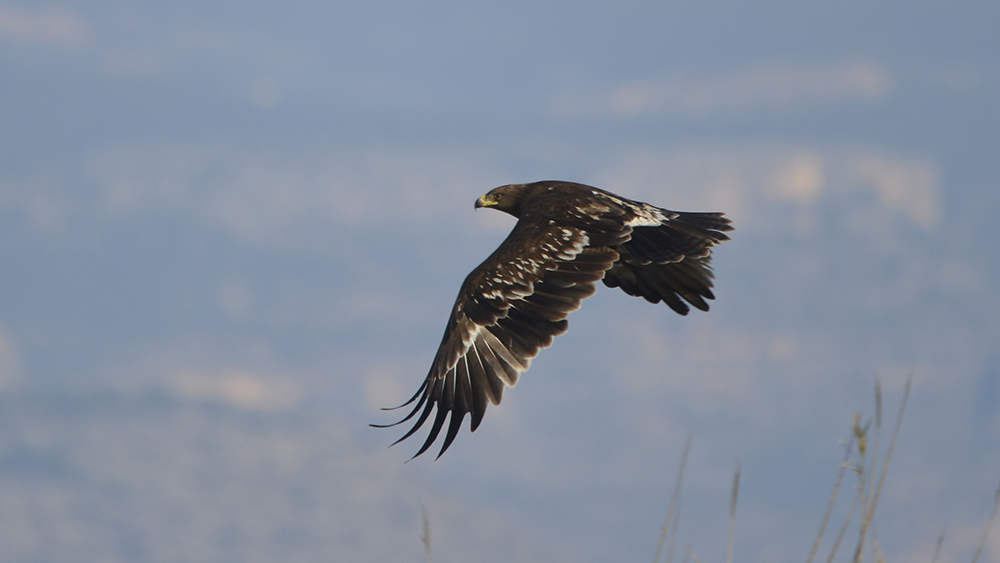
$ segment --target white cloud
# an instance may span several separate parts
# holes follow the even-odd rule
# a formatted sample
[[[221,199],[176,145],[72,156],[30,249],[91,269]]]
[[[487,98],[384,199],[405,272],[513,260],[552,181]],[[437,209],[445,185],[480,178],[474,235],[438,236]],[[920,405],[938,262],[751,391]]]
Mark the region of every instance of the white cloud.
[[[18,45],[38,45],[62,48],[83,48],[89,44],[92,34],[91,26],[78,14],[66,8],[60,7],[51,7],[39,9],[28,9],[12,6],[0,6],[0,39]]]
[[[386,222],[428,224],[444,218],[459,206],[471,211],[474,198],[498,183],[499,174],[489,172],[499,167],[481,151],[454,147],[401,150],[325,150],[312,155],[290,157],[269,153],[259,154],[212,147],[182,146],[120,147],[96,153],[90,158],[86,173],[98,189],[97,209],[105,213],[119,216],[161,212],[179,213],[197,216],[208,226],[219,228],[247,241],[268,244],[284,242],[307,226],[350,226]]]
[[[223,283],[219,289],[219,306],[229,319],[239,321],[246,321],[250,316],[254,309],[254,294],[248,283],[243,280],[228,280]]]
[[[108,30],[102,37],[96,60],[96,70],[107,76],[145,79],[165,79],[175,81],[186,72],[200,72],[212,67],[212,77],[222,78],[223,89],[238,88],[229,92],[230,97],[254,103],[261,100],[270,103],[286,89],[284,82],[291,81],[296,74],[309,72],[303,62],[307,57],[290,43],[275,41],[274,37],[259,31],[204,20],[188,21],[167,19],[138,11],[130,11],[101,23]],[[204,87],[204,75],[195,79]],[[245,85],[256,84],[250,88],[249,95]]]
[[[67,193],[53,201],[54,191],[0,189],[0,206],[31,208],[41,222],[57,222],[71,212],[90,210],[114,216],[173,212],[196,217],[203,223],[255,244],[278,244],[302,239],[309,230],[354,227],[373,223],[432,224],[471,208],[471,200],[491,187],[510,180],[488,146],[475,148],[444,146],[397,150],[329,149],[301,156],[246,152],[217,147],[179,146],[122,147],[98,151],[87,160],[85,178],[96,187],[96,197],[87,205],[71,203]],[[749,146],[633,147],[605,160],[593,173],[591,182],[625,195],[675,209],[726,211],[744,232],[747,228],[785,229],[796,235],[807,235],[818,229],[822,209],[840,204],[859,212],[889,213],[923,229],[934,229],[942,215],[941,181],[938,163],[928,158],[852,148]],[[508,217],[492,212],[474,220],[486,230],[506,231],[512,225]],[[879,220],[864,219],[858,226],[879,237]],[[789,215],[775,221],[775,212]]]
[[[177,146],[146,147],[128,146],[97,151],[89,157],[84,173],[97,189],[95,208],[100,213],[115,216],[124,216],[146,213],[156,210],[185,211],[197,204],[200,191],[206,187],[199,179],[226,157],[225,150]]]
[[[940,177],[936,165],[932,162],[917,158],[896,158],[873,154],[855,154],[848,157],[846,168],[856,179],[858,188],[874,190],[883,206],[903,213],[917,224],[926,228],[934,226],[941,217]]]
[[[627,151],[600,175],[604,187],[676,209],[723,209],[744,229],[749,227],[787,230],[801,234],[812,232],[816,218],[811,212],[837,205],[853,195],[873,195],[878,212],[897,216],[924,230],[934,228],[942,215],[942,188],[938,164],[932,159],[907,155],[894,155],[875,150],[862,150],[854,148],[824,149],[805,147],[742,146],[728,147],[661,148],[647,147]],[[774,221],[773,213],[785,206],[796,215],[789,220]],[[851,208],[865,207],[866,203],[851,200],[845,204]],[[879,229],[878,224],[864,224],[860,228]]]
[[[56,169],[49,170],[18,180],[10,180],[0,179],[0,212],[11,212],[23,215],[33,230],[41,233],[52,234],[64,233],[71,218],[88,212],[91,206],[86,195],[67,189],[66,185],[72,181],[72,175]]]
[[[801,205],[812,205],[821,197],[825,183],[824,159],[814,151],[804,151],[790,155],[787,160],[778,166],[770,187],[770,192],[776,199],[789,201]]]
[[[402,362],[376,362],[368,368],[364,378],[364,389],[368,407],[371,411],[375,412],[383,408],[393,406],[401,402],[401,398],[408,398],[411,392],[404,384],[407,380],[408,371]]]
[[[170,53],[160,50],[152,49],[146,46],[118,49],[109,49],[102,53],[98,63],[98,70],[103,74],[114,77],[126,76],[136,78],[140,77],[148,79],[163,73],[175,63],[174,57]]]
[[[878,64],[868,61],[854,61],[813,66],[770,63],[759,63],[728,73],[711,74],[683,73],[626,82],[603,94],[561,94],[552,101],[552,113],[559,117],[612,116],[623,118],[633,118],[641,116],[656,116],[702,118],[722,113],[739,114],[766,109],[786,108],[832,103],[860,101],[876,101],[885,97],[891,89],[891,81],[887,72]]]
[[[76,401],[68,410],[58,397],[50,405],[37,397],[4,403],[3,485],[0,490],[0,549],[10,560],[81,561],[129,561],[139,552],[143,561],[401,561],[421,557],[419,502],[427,507],[436,561],[580,561],[577,549],[563,549],[517,517],[493,505],[471,502],[450,487],[433,486],[432,471],[413,464],[404,467],[396,453],[360,442],[356,428],[331,417],[262,413],[255,416],[170,403],[153,406],[143,400]],[[47,471],[18,470],[19,455]]]
[[[296,381],[286,378],[280,378],[237,368],[228,369],[207,371],[201,370],[189,370],[174,374],[167,379],[166,388],[178,397],[189,400],[215,402],[247,410],[264,411],[276,411],[292,409],[300,405],[304,392]]]

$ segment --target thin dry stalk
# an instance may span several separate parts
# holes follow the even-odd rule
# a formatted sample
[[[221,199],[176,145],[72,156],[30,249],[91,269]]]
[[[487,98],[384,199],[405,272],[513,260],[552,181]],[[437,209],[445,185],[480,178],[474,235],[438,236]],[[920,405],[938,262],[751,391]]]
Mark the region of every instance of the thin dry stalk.
[[[840,544],[845,536],[852,520],[854,514],[860,502],[864,491],[860,490],[855,496],[844,523],[841,528],[833,545],[830,553],[825,563],[832,563]]]
[[[864,450],[855,469],[859,479],[860,517],[859,537],[852,562],[861,563],[867,538],[869,511],[871,505],[873,481],[872,476],[875,470],[881,431],[882,407],[880,383],[876,377],[875,388],[875,430],[873,435],[868,433],[872,421],[867,422],[862,431],[863,439],[862,445]],[[856,423],[855,428],[856,436],[859,430]],[[869,436],[871,448],[868,447]],[[869,458],[868,454],[869,450],[871,454]]]
[[[988,538],[992,524],[996,516],[998,510],[998,506],[1000,506],[1000,487],[998,487],[994,500],[993,506],[983,535],[973,558],[972,563],[975,563],[982,552]]]
[[[689,454],[693,436],[689,435],[685,444],[675,485],[670,501],[666,520],[661,530],[661,535],[655,555],[654,563],[659,563],[667,536],[670,532],[672,523],[674,519],[680,495],[680,491]],[[671,541],[671,555],[673,541]]]
[[[872,537],[873,543],[873,547],[875,563],[885,563],[885,558],[879,543],[874,533]]]
[[[874,497],[873,488],[875,485],[874,477],[878,466],[878,458],[881,451],[881,445],[883,410],[883,399],[880,381],[876,375],[875,382],[875,432],[873,437],[868,474],[869,476],[868,487],[866,491],[866,499],[870,501]]]
[[[420,505],[422,522],[422,528],[421,541],[423,544],[427,563],[432,563],[431,542],[431,533],[428,514],[425,506],[422,501],[418,501]]]
[[[727,544],[727,554],[726,563],[732,563],[733,559],[734,531],[735,529],[736,511],[739,492],[739,486],[741,470],[739,465],[737,465],[733,482],[730,507],[729,520],[729,526]]]
[[[867,471],[864,471],[864,463],[859,464],[862,470],[859,475],[863,477],[862,484],[862,512],[861,527],[859,531],[859,540],[854,559],[855,563],[860,563],[863,559],[863,551],[870,523],[870,515],[873,516],[872,505],[875,483],[874,478],[878,464],[878,457],[880,453],[880,445],[882,430],[882,420],[883,404],[880,380],[875,376],[875,429],[870,450],[871,454],[869,460]]]
[[[862,427],[860,413],[854,413],[852,431],[858,447],[858,463],[851,465],[858,479],[857,494],[836,542],[832,549],[827,563],[831,562],[853,517],[855,509],[859,509],[863,521],[865,508],[868,504],[867,500],[868,480],[866,470],[868,455],[869,437],[868,433],[871,425],[871,421],[866,422]]]
[[[945,529],[939,537],[937,541],[933,558],[931,563],[937,563],[939,558],[945,536],[946,531]]]
[[[853,437],[847,445],[844,459],[840,466],[833,490],[825,513],[822,520],[820,528],[807,560],[807,563],[812,563],[818,550],[837,498],[839,494],[839,489],[842,483],[843,477],[846,471],[850,457],[853,451],[855,441]]]
[[[854,561],[858,563],[862,562],[866,537],[871,526],[885,480],[901,425],[912,383],[912,378],[908,378],[904,391],[896,422],[877,482],[874,486],[874,493],[867,498],[862,508],[864,516],[861,525],[859,541],[855,553]],[[881,396],[880,385],[877,384],[876,391],[877,408],[876,433],[876,444],[879,438],[881,411]],[[872,473],[875,467],[874,459],[877,453],[873,454]]]
[[[684,500],[679,498],[676,509],[674,521],[671,527],[670,537],[667,544],[667,550],[666,563],[672,563],[678,529],[679,519],[679,514]]]

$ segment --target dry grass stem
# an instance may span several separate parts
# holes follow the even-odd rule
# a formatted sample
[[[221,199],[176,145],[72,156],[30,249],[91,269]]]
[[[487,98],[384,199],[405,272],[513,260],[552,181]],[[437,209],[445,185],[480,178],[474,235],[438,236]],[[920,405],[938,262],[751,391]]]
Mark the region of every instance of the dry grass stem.
[[[661,535],[655,555],[654,563],[659,563],[668,534],[670,534],[671,526],[674,521],[678,506],[683,479],[693,437],[689,435],[685,444],[681,459],[679,471],[669,505],[666,520],[661,530]],[[672,538],[668,557],[672,559],[673,545],[673,540]],[[674,526],[674,537],[676,532],[676,526]]]
[[[422,522],[421,542],[423,543],[427,563],[432,563],[431,544],[431,533],[428,514],[425,506],[422,501],[418,501],[420,505]]]
[[[873,539],[873,546],[874,558],[876,563],[885,563],[885,558],[878,541],[876,535],[873,534],[872,541]]]
[[[833,545],[830,553],[825,563],[832,563],[840,544],[845,536],[857,508],[862,497],[863,491],[859,491],[855,496],[844,523],[841,528]]]
[[[812,563],[818,550],[837,499],[839,494],[839,490],[842,483],[843,477],[849,465],[849,461],[854,449],[855,439],[852,438],[847,445],[844,459],[840,465],[838,473],[828,506],[821,522],[820,528],[807,560],[807,563]]]
[[[678,530],[679,518],[679,513],[684,500],[678,499],[674,520],[672,525],[669,539],[667,545],[666,563],[672,563],[673,559],[674,550],[676,543],[676,538]]]
[[[982,552],[988,538],[992,524],[996,516],[998,510],[998,506],[1000,506],[1000,487],[999,485],[995,495],[992,510],[982,537],[972,560],[972,563],[976,563],[979,557]]]
[[[903,394],[895,426],[893,430],[877,482],[868,481],[868,491],[864,496],[864,501],[862,505],[862,519],[858,543],[853,560],[857,563],[862,561],[867,536],[871,527],[894,450],[896,440],[898,437],[912,384],[912,378],[908,378]],[[876,448],[873,452],[870,473],[874,474],[878,452],[877,450],[881,432],[881,413],[882,407],[880,383],[876,379],[876,433],[875,440]],[[859,466],[860,475],[864,475],[863,460]],[[866,486],[862,484],[862,491]]]
[[[734,536],[737,504],[739,493],[739,487],[741,470],[738,464],[737,466],[733,481],[730,507],[728,536],[727,543],[727,555],[726,559],[727,563],[732,563],[733,557]]]
[[[937,541],[933,558],[931,563],[937,563],[940,555],[941,550],[945,536],[946,530],[942,532]]]

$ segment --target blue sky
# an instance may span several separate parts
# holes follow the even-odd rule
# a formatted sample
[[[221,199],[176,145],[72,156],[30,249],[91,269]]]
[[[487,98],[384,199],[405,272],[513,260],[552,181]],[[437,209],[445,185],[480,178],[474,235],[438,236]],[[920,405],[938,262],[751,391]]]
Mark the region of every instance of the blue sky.
[[[685,440],[694,434],[677,538],[703,561],[723,560],[731,472],[743,468],[735,548],[740,561],[801,561],[809,551],[856,412],[872,415],[875,376],[882,382],[887,413],[894,413],[907,377],[914,387],[875,529],[889,560],[929,560],[944,529],[943,560],[969,560],[981,533],[1000,471],[1000,298],[1000,249],[994,217],[1000,210],[999,7],[991,2],[692,3],[592,2],[146,3],[142,2],[0,3],[0,427],[0,547],[18,560],[421,560],[420,503],[428,507],[435,560],[604,561],[652,557]],[[385,449],[399,434],[366,426],[390,420],[377,409],[408,399],[425,375],[460,282],[503,239],[513,219],[473,208],[475,197],[500,184],[554,178],[579,181],[672,209],[727,212],[737,229],[716,252],[717,298],[710,313],[682,317],[604,287],[571,317],[571,330],[546,351],[473,436],[464,430],[445,457],[404,463],[419,443]],[[1000,539],[993,537],[986,554],[1000,560]]]

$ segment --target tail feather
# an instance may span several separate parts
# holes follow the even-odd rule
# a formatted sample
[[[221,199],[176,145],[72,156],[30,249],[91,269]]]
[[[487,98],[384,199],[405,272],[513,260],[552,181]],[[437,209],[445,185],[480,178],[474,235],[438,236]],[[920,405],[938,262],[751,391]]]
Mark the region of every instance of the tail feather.
[[[721,213],[689,213],[663,210],[668,218],[657,226],[634,227],[629,241],[617,247],[621,259],[605,274],[603,281],[608,287],[619,287],[629,295],[640,296],[654,303],[663,302],[680,315],[686,315],[692,306],[703,311],[710,309],[706,300],[715,299],[712,291],[714,275],[711,266],[711,250],[714,245],[730,239],[725,233],[732,230],[731,221]]]

